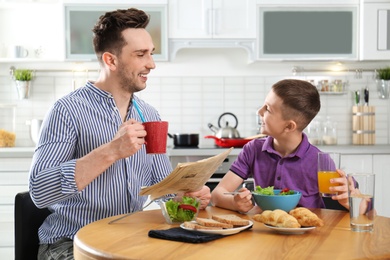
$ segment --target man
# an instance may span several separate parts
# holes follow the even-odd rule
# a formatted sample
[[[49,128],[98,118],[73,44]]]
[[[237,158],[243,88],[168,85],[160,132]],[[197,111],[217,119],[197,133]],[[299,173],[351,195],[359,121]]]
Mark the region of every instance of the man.
[[[103,14],[93,29],[94,35],[93,44],[101,69],[98,79],[94,82],[87,82],[85,86],[58,100],[49,112],[43,123],[39,142],[34,156],[30,174],[30,193],[35,204],[40,208],[47,207],[52,211],[39,230],[40,246],[38,259],[73,259],[73,238],[78,230],[89,223],[107,217],[141,210],[147,198],[139,196],[141,186],[149,186],[159,182],[167,176],[172,170],[169,160],[166,155],[148,155],[145,150],[144,141],[146,134],[139,115],[132,103],[136,101],[146,121],[161,120],[157,110],[133,94],[146,88],[147,74],[156,67],[152,58],[154,46],[150,35],[145,29],[149,21],[149,16],[141,10],[132,8],[127,10],[118,10]],[[201,199],[203,208],[207,206],[210,199],[210,189],[204,186],[201,190],[187,194]]]

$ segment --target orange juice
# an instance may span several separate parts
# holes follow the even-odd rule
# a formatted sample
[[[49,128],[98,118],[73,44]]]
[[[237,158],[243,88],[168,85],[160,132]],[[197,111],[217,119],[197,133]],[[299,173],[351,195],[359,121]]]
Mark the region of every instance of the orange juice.
[[[330,194],[333,192],[330,192],[329,187],[333,186],[337,186],[340,184],[334,184],[330,183],[330,179],[340,177],[340,175],[335,171],[319,171],[318,174],[318,180],[319,192],[325,194]]]

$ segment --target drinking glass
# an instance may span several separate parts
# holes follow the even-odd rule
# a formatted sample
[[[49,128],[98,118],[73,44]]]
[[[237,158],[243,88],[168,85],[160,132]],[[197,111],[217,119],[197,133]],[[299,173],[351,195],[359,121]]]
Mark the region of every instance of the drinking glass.
[[[333,178],[337,178],[341,176],[335,170],[340,168],[340,153],[332,153],[318,152],[318,185],[321,196],[325,197],[329,197],[338,193],[332,192],[328,189],[332,186],[338,186],[338,183],[332,183],[329,181]]]
[[[352,231],[363,232],[368,232],[373,231],[374,220],[375,216],[374,200],[375,190],[375,175],[370,173],[352,173],[348,175],[348,194],[350,209],[350,226]]]

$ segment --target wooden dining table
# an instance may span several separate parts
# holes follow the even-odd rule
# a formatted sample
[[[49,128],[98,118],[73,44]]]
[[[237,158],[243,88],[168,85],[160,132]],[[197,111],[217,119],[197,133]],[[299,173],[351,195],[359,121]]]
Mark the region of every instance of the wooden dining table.
[[[267,227],[262,223],[254,221],[251,217],[258,212],[251,212],[247,214],[243,214],[211,206],[199,212],[199,217],[211,218],[212,214],[235,214],[243,218],[251,220],[253,224],[252,228],[233,235],[227,235],[216,240],[204,243],[190,243],[173,241],[149,237],[148,231],[167,229],[180,226],[167,224],[160,210],[153,210],[138,212],[111,224],[109,222],[121,216],[115,216],[94,222],[80,229],[74,239],[74,256],[76,260],[91,259],[236,259],[369,259],[390,259],[390,218],[376,215],[373,232],[352,232],[349,225],[349,213],[344,211],[321,209],[310,209],[324,221],[324,226],[309,230],[302,234],[283,234]]]

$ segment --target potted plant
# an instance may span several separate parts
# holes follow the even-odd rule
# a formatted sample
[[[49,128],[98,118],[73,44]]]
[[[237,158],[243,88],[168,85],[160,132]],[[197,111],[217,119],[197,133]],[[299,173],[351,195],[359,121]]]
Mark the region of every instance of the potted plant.
[[[31,81],[33,78],[33,72],[32,70],[24,69],[16,69],[13,74],[14,79],[17,81]]]
[[[13,72],[13,79],[15,80],[16,86],[18,93],[19,99],[25,99],[29,97],[30,90],[31,86],[31,82],[33,78],[34,74],[33,70],[25,69],[15,69]]]
[[[388,66],[377,70],[377,76],[378,78],[377,83],[377,87],[378,93],[380,98],[385,99],[389,98],[390,90],[390,66]]]

